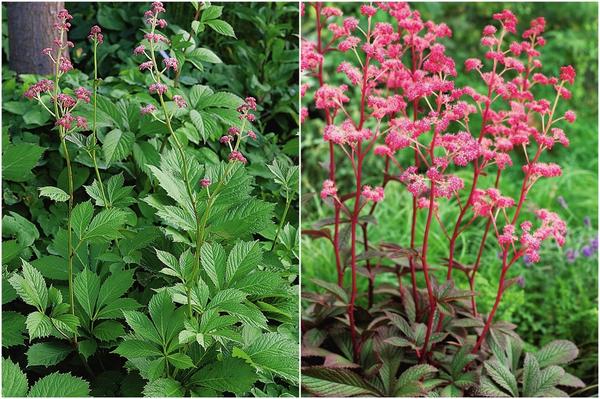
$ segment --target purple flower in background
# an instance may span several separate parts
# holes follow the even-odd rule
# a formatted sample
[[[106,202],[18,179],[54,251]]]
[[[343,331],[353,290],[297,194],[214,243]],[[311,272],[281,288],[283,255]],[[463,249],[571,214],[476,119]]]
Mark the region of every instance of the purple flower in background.
[[[528,255],[525,255],[523,258],[524,263],[526,267],[530,267],[533,263],[530,259]]]
[[[565,254],[566,258],[566,259],[568,263],[574,263],[578,255],[577,251],[571,248],[569,250],[568,248]]]
[[[525,277],[522,275],[521,275],[516,278],[516,282],[521,288],[525,288]]]
[[[591,218],[588,216],[586,216],[583,221],[585,227],[591,227]]]
[[[587,246],[587,245],[582,248],[581,252],[584,257],[589,257],[593,256],[594,252],[595,252],[591,246]]]
[[[561,207],[565,208],[563,209],[568,209],[568,203],[567,205],[566,201],[563,196],[559,196],[557,199],[557,201]]]
[[[598,251],[598,238],[597,236],[591,239],[590,240],[590,244],[594,251]]]

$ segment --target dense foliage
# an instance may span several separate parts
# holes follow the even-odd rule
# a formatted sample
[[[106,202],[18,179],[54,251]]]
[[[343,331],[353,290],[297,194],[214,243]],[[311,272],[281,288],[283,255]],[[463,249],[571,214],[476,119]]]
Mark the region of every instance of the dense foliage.
[[[426,13],[449,16],[447,24],[429,22],[403,5],[360,6],[342,3],[341,8],[307,5],[303,21],[302,68],[307,72],[302,88],[308,108],[303,109],[303,190],[305,234],[310,237],[303,241],[303,281],[304,287],[303,344],[304,388],[315,394],[369,394],[393,396],[433,393],[443,395],[565,395],[554,386],[567,385],[571,393],[584,392],[581,380],[563,379],[560,369],[540,371],[550,385],[531,383],[540,376],[539,366],[530,360],[552,350],[569,352],[561,364],[571,363],[578,351],[571,342],[551,342],[538,353],[530,344],[547,344],[538,334],[528,334],[525,364],[519,364],[522,343],[513,324],[503,321],[508,306],[534,323],[545,317],[531,300],[527,312],[509,297],[525,285],[547,286],[547,280],[519,277],[524,262],[531,271],[552,261],[546,255],[574,243],[558,214],[541,209],[560,207],[545,196],[553,183],[533,184],[536,180],[560,175],[562,162],[575,156],[556,157],[579,144],[578,129],[555,122],[576,120],[566,105],[587,84],[575,79],[568,52],[553,64],[538,53],[569,44],[554,40],[557,34],[543,31],[546,21],[539,17],[516,31],[517,18],[498,4],[476,7],[494,9],[495,26],[486,26],[476,52],[463,41],[480,34],[484,21],[475,28],[452,22],[478,19],[468,9],[470,5],[415,5]],[[591,172],[591,186],[583,197],[591,202],[582,237],[567,256],[594,259],[597,249],[596,222],[595,173]],[[596,288],[592,279],[586,292],[571,292],[592,298],[583,317],[591,328],[587,336],[594,340]],[[592,126],[598,97],[594,95],[577,103],[592,102],[592,108],[582,108]],[[576,69],[595,80],[595,64],[576,61]],[[535,215],[544,221],[541,231],[530,230]],[[596,350],[591,343],[587,361],[593,370]],[[539,244],[552,233],[559,246]],[[596,32],[593,17],[581,26]],[[595,150],[585,161],[597,166]],[[563,276],[562,261],[551,265]],[[540,292],[548,307],[554,307],[547,294]],[[309,196],[320,189],[323,201]],[[463,362],[460,358],[469,353],[475,356]],[[446,375],[456,365],[453,380]],[[515,384],[505,379],[512,372]],[[403,384],[414,384],[405,393]],[[580,225],[582,219],[566,218]],[[310,293],[316,288],[326,294]],[[470,374],[462,380],[461,370]],[[563,280],[566,287],[574,280]]]
[[[294,36],[297,6],[288,4],[174,4],[193,18],[172,23],[161,2],[154,2],[149,10],[147,4],[66,3],[73,15],[64,10],[57,16],[55,48],[47,50],[56,62],[56,73],[50,78],[20,75],[3,68],[3,208],[2,294],[3,396],[274,396],[298,394],[298,314],[297,159],[297,45]],[[70,49],[71,61],[60,55]]]

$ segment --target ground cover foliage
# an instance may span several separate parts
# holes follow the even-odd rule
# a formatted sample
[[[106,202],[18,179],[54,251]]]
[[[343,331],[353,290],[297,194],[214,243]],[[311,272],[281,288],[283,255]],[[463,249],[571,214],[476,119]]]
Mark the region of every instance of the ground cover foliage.
[[[364,346],[358,359],[353,352],[347,313],[351,297],[351,254],[349,216],[343,213],[340,229],[340,251],[345,270],[343,291],[337,288],[336,260],[331,241],[334,235],[334,205],[318,197],[323,179],[329,177],[330,143],[322,139],[326,121],[325,112],[312,102],[318,79],[309,70],[308,89],[303,105],[308,107],[308,117],[303,124],[303,227],[308,233],[303,238],[303,377],[303,386],[307,394],[327,395],[345,391],[349,395],[488,395],[532,396],[536,393],[518,386],[530,377],[523,372],[534,368],[531,357],[540,357],[540,348],[559,344],[557,339],[574,341],[579,349],[577,356],[561,366],[584,381],[588,387],[560,388],[576,396],[593,396],[597,391],[597,130],[597,42],[585,40],[597,34],[596,4],[575,10],[563,3],[552,7],[513,3],[461,4],[414,4],[410,7],[421,12],[423,19],[446,23],[452,30],[452,37],[441,39],[447,54],[455,59],[458,72],[456,87],[471,85],[479,90],[472,75],[464,73],[464,60],[481,55],[481,29],[491,23],[492,14],[510,8],[519,18],[519,35],[535,17],[544,16],[547,23],[544,37],[548,39],[541,56],[544,73],[552,74],[552,67],[571,64],[586,77],[571,86],[572,97],[560,113],[571,107],[577,111],[578,121],[568,128],[570,143],[568,149],[556,146],[546,154],[544,160],[559,163],[563,169],[562,178],[546,180],[528,193],[525,211],[529,214],[540,208],[550,208],[568,223],[569,228],[563,248],[551,244],[542,249],[540,263],[534,264],[521,259],[506,275],[512,281],[495,313],[500,334],[494,333],[488,348],[463,364],[457,347],[447,346],[450,337],[461,345],[474,345],[472,339],[480,336],[483,324],[462,320],[469,315],[461,311],[461,294],[470,303],[469,292],[455,292],[451,301],[456,310],[438,309],[445,320],[451,319],[447,337],[435,344],[435,354],[426,362],[438,370],[412,366],[419,363],[419,351],[423,348],[428,319],[423,311],[414,318],[414,301],[410,304],[411,280],[408,263],[411,231],[412,196],[403,183],[393,181],[385,186],[385,197],[371,216],[360,216],[359,225],[367,223],[369,240],[376,248],[383,261],[362,251],[362,230],[358,234],[356,324]],[[475,280],[477,307],[485,319],[497,296],[501,260],[497,240],[486,243]],[[469,287],[469,276],[455,270],[453,287],[443,285],[447,272],[448,239],[435,220],[432,224],[428,258],[432,260],[431,275],[441,283],[433,286],[436,299],[459,287]],[[360,84],[350,84],[351,74],[347,66],[335,71],[342,61],[350,61],[360,68],[352,54],[332,50],[325,54],[324,83],[334,86],[345,83],[351,86],[345,94],[350,97],[349,114],[358,120],[357,107]],[[456,258],[467,267],[476,261],[485,220],[479,220],[461,234],[456,245]],[[348,201],[347,188],[355,185],[352,168],[342,166],[346,160],[340,149],[336,154],[336,184],[343,202]],[[518,168],[507,168],[498,186],[503,195],[518,197],[523,172]],[[385,162],[371,157],[362,181],[372,186],[381,185],[381,176],[371,177],[385,168]],[[303,37],[317,43],[314,9],[308,3],[302,23]],[[324,4],[340,8],[346,17],[355,16],[366,33],[365,15],[360,15],[356,3]],[[330,23],[342,24],[343,18],[332,12],[330,20],[322,16],[324,47],[332,37]],[[439,217],[443,221],[455,221],[460,210],[440,205]],[[398,162],[405,167],[413,162],[412,151],[395,153]],[[427,213],[427,208],[418,217],[416,236],[423,237]],[[427,292],[422,288],[418,294],[417,308],[427,307]],[[395,19],[380,10],[374,20],[396,24]],[[494,186],[495,174],[480,179],[480,187]],[[506,367],[498,369],[508,380],[493,372],[496,360]],[[456,170],[457,176],[468,181],[473,175]],[[419,287],[426,287],[420,270],[416,277]],[[367,270],[368,258],[378,271],[374,274]],[[522,351],[529,353],[527,362],[518,362]],[[372,305],[368,294],[370,285],[375,287]],[[509,360],[501,352],[511,350],[516,354]],[[526,159],[521,155],[512,160],[521,164]],[[515,387],[508,376],[509,372],[515,375]],[[462,378],[464,370],[476,372]],[[400,365],[390,359],[402,358]],[[513,338],[504,342],[503,334]],[[475,115],[471,123],[478,123]]]
[[[48,52],[58,59],[55,77],[16,75],[3,66],[3,123],[2,390],[3,396],[286,396],[298,394],[298,276],[297,57],[297,5],[284,3],[241,4],[180,3],[163,5],[157,2],[110,5],[102,3],[66,3],[67,10],[57,16],[57,45]],[[71,61],[59,59],[63,48],[70,49]]]

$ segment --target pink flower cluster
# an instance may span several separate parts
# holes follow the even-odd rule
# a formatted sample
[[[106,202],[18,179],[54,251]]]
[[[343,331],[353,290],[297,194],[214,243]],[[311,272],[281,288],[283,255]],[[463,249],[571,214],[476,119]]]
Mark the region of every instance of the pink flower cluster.
[[[98,44],[102,44],[103,42],[103,36],[101,32],[102,32],[100,27],[96,25],[92,26],[92,27],[88,36],[88,39]]]

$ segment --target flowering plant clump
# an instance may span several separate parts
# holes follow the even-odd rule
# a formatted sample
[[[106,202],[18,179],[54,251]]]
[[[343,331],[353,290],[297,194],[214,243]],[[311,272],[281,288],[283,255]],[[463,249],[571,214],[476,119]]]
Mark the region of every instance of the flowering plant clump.
[[[561,176],[561,166],[544,161],[544,154],[555,146],[569,146],[568,126],[576,121],[575,111],[558,112],[559,103],[569,100],[576,73],[572,66],[553,66],[554,75],[544,75],[540,55],[544,48],[546,21],[538,17],[523,31],[517,30],[518,19],[509,9],[494,14],[490,25],[484,27],[481,39],[483,57],[467,59],[463,66],[457,64],[443,43],[453,37],[450,26],[425,20],[405,3],[380,3],[360,6],[356,15],[344,16],[340,9],[313,2],[301,10],[313,29],[302,37],[303,107],[301,117],[323,119],[323,139],[329,148],[328,173],[322,185],[321,199],[333,209],[332,227],[304,231],[310,236],[328,238],[333,248],[338,284],[314,281],[336,298],[335,302],[322,295],[306,295],[310,304],[303,323],[303,388],[315,394],[369,394],[393,396],[414,396],[434,391],[439,395],[541,396],[562,393],[556,386],[579,386],[582,382],[567,383],[563,369],[544,359],[545,353],[559,351],[564,364],[578,355],[573,343],[558,340],[534,355],[526,354],[523,378],[516,378],[522,344],[509,324],[493,318],[506,289],[517,281],[506,278],[509,270],[520,259],[538,263],[542,246],[551,240],[561,247],[565,243],[566,225],[552,210],[536,209],[532,218],[524,209],[528,194],[540,180]],[[386,189],[391,181],[405,186],[412,198],[411,233],[405,248],[395,243],[371,244],[368,235],[376,206],[386,199]],[[477,308],[475,279],[484,252],[499,249],[498,267],[498,290],[492,309]],[[481,231],[476,260],[473,265],[463,265],[457,254],[457,241],[468,228]],[[503,173],[511,168],[522,171],[519,194],[514,197],[500,190]],[[437,225],[447,241],[447,258],[432,259],[430,244]],[[374,285],[376,274],[395,273],[401,287],[380,289]],[[359,306],[359,275],[367,276],[368,288],[363,306]],[[472,76],[474,87],[456,84],[459,73]],[[446,269],[445,277],[437,281],[433,271],[443,265]],[[546,384],[532,384],[543,374],[553,374]],[[469,287],[459,287],[457,273],[464,273]],[[350,178],[337,176],[346,168],[350,168]],[[339,63],[328,62],[334,55]],[[492,182],[484,176],[496,176]]]
[[[27,198],[32,222],[14,211],[3,222],[3,234],[15,235],[3,260],[8,290],[3,299],[12,309],[3,313],[3,346],[11,349],[2,360],[2,396],[215,396],[259,394],[265,392],[295,393],[298,384],[297,301],[297,231],[288,212],[297,197],[298,168],[280,154],[273,161],[262,160],[262,176],[270,178],[269,193],[255,186],[251,170],[261,154],[255,148],[264,143],[263,129],[258,127],[265,108],[259,99],[214,90],[200,83],[205,64],[222,62],[214,52],[197,44],[200,23],[225,36],[235,37],[232,26],[220,18],[224,7],[194,3],[196,16],[191,31],[169,30],[164,3],[154,1],[144,15],[144,26],[131,56],[137,64],[115,90],[115,77],[102,79],[99,75],[99,47],[109,45],[109,33],[94,24],[87,37],[94,79],[73,68],[67,51],[75,45],[66,38],[74,18],[65,9],[56,15],[54,47],[43,51],[55,65],[54,76],[33,83],[23,91],[27,106],[37,106],[54,121],[39,134],[57,136],[61,148],[48,160],[50,174],[38,180],[55,184],[39,188],[39,195]],[[7,182],[28,182],[39,177],[30,173],[42,154],[34,156],[31,144],[9,144],[22,159],[11,159],[2,175]],[[29,388],[30,372],[54,368]],[[115,102],[109,95],[126,88],[127,95]],[[43,228],[42,238],[35,223]],[[72,373],[62,372],[73,365]]]

